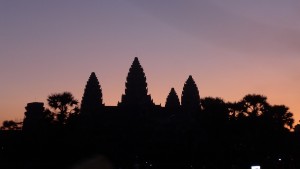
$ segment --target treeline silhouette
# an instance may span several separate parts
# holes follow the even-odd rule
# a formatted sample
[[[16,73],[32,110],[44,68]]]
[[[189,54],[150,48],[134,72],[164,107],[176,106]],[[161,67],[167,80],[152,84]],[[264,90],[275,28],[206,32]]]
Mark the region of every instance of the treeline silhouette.
[[[80,107],[78,102],[70,92],[56,93],[49,95],[47,99],[48,108],[44,108],[44,103],[37,102],[27,103],[25,117],[22,124],[12,121],[5,121],[0,131],[0,168],[22,168],[26,169],[45,168],[55,168],[59,169],[70,168],[105,168],[128,169],[165,169],[169,168],[188,169],[217,169],[221,168],[228,169],[249,169],[251,165],[259,165],[264,169],[291,169],[300,168],[300,138],[299,125],[295,128],[295,132],[291,132],[294,122],[293,115],[285,105],[270,105],[267,101],[267,97],[256,94],[249,94],[237,102],[226,102],[220,98],[207,97],[200,99],[199,90],[193,78],[189,76],[183,87],[182,95],[180,100],[173,87],[166,99],[165,106],[155,105],[148,92],[146,78],[142,67],[139,62],[138,58],[135,58],[130,68],[126,81],[125,92],[117,106],[105,106],[102,97],[102,90],[95,73],[91,73],[86,85]],[[93,159],[94,156],[98,161],[83,163],[89,159]]]

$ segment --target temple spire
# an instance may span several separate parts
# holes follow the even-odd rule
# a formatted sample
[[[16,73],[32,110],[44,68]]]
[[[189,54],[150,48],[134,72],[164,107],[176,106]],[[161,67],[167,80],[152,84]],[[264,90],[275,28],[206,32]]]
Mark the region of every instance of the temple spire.
[[[126,106],[146,106],[153,105],[153,103],[149,94],[148,96],[148,91],[145,73],[137,57],[135,57],[133,62],[129,70],[129,71],[126,81],[127,79],[125,86],[125,93],[126,94],[122,95],[122,99],[120,104]]]
[[[171,110],[175,110],[180,108],[180,102],[177,94],[174,88],[171,88],[171,89],[168,96],[167,97],[166,101],[165,108]]]
[[[200,97],[198,88],[194,80],[191,75],[190,75],[184,85],[182,93],[181,100],[183,111],[188,112],[196,112],[200,111]]]
[[[95,73],[93,72],[92,72],[89,78],[85,87],[84,93],[82,98],[81,107],[81,113],[84,114],[93,114],[98,112],[104,105],[103,106],[102,95],[102,90],[98,80]]]

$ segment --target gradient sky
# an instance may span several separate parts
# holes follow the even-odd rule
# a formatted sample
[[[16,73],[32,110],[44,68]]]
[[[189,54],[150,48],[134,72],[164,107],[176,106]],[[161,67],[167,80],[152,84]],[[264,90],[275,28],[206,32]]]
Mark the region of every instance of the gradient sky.
[[[297,122],[300,118],[300,1],[290,0],[176,0],[93,0],[86,1],[77,0],[0,0],[0,120],[23,120],[26,104],[35,101],[46,102],[47,95],[58,92],[71,91],[80,102],[87,79],[93,70],[96,74],[102,87],[105,105],[116,105],[124,92],[126,76],[134,57],[138,57],[146,73],[149,91],[156,104],[165,104],[165,99],[172,86],[180,96],[185,79],[191,74],[199,87],[200,97],[210,96],[222,98],[226,101],[238,101],[247,94],[251,93],[262,94],[268,97],[269,104],[283,104],[289,107],[294,114]]]

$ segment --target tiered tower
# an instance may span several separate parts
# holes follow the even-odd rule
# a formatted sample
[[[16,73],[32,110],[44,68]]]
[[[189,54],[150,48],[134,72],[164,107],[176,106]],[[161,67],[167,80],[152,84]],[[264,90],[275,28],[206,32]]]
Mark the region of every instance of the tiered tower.
[[[104,106],[102,98],[102,90],[97,77],[96,78],[96,74],[93,72],[92,72],[89,78],[85,87],[84,94],[82,98],[81,107],[81,114],[84,115],[90,115],[92,116],[100,111]]]
[[[145,107],[154,106],[154,104],[152,100],[150,95],[148,95],[148,91],[145,73],[137,57],[135,57],[133,62],[129,70],[126,83],[125,86],[125,93],[126,94],[122,95],[121,103],[119,103],[119,106],[126,107]]]
[[[45,115],[45,112],[44,103],[40,102],[31,102],[33,103],[28,103],[26,107],[25,106],[26,111],[25,113],[25,117],[23,121],[23,131],[30,132],[35,132],[41,129],[44,124],[42,124],[46,121],[44,121],[46,113]]]
[[[171,88],[169,95],[167,97],[165,107],[167,110],[171,110],[171,111],[175,110],[179,110],[180,108],[180,102],[177,94],[174,88]]]
[[[193,112],[198,112],[201,110],[200,103],[200,97],[198,88],[192,76],[189,76],[187,80],[184,85],[182,93],[181,100],[182,108],[184,112],[195,113]]]

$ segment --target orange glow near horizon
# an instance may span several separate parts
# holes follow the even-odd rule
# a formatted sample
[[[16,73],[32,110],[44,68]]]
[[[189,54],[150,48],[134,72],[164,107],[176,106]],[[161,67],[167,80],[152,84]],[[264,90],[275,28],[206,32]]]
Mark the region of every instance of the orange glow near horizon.
[[[300,119],[300,56],[300,29],[299,14],[300,3],[291,0],[269,3],[257,0],[251,1],[223,1],[219,0],[187,1],[175,0],[171,2],[166,0],[156,1],[104,1],[74,2],[62,1],[58,4],[54,1],[41,2],[5,1],[0,1],[0,37],[0,122],[4,120],[23,120],[26,104],[30,102],[44,102],[46,107],[46,97],[52,93],[67,91],[71,92],[80,101],[87,81],[91,72],[95,72],[102,88],[104,104],[109,105],[116,105],[124,92],[127,73],[134,57],[138,57],[145,72],[148,84],[148,91],[156,104],[165,104],[165,99],[173,86],[180,98],[183,85],[188,76],[192,75],[198,86],[201,98],[209,96],[222,98],[226,101],[238,101],[248,94],[261,94],[267,96],[269,104],[285,104],[294,114],[296,124]]]
[[[247,86],[233,86],[235,90],[233,92],[231,89],[219,88],[217,87],[223,82],[213,83],[213,86],[205,83],[205,79],[198,79],[197,77],[193,76],[198,86],[200,93],[200,98],[209,97],[219,97],[227,101],[233,102],[241,100],[246,94],[261,94],[268,97],[268,102],[272,105],[286,105],[294,115],[295,120],[295,124],[297,124],[300,118],[297,112],[299,112],[300,108],[297,104],[296,98],[288,92],[283,92],[283,95],[274,94],[272,90],[284,90],[279,88],[275,89],[266,89],[264,94],[254,90],[250,91],[251,90],[247,91]],[[53,93],[59,92],[68,91],[72,92],[76,98],[80,101],[83,94],[84,88],[89,75],[87,75],[85,81],[81,83],[81,89],[77,88],[73,88],[73,90],[68,90],[68,89],[49,92],[46,91],[44,98],[33,98],[34,96],[29,95],[21,100],[24,103],[17,106],[12,103],[5,106],[0,109],[4,112],[18,112],[16,113],[8,114],[7,113],[5,117],[1,112],[1,120],[15,120],[19,121],[23,120],[25,109],[26,104],[30,102],[44,102],[46,108],[48,106],[46,100],[47,96]],[[147,78],[148,86],[148,92],[156,104],[164,106],[166,98],[171,88],[174,87],[180,99],[181,96],[182,88],[186,79],[179,81],[175,78],[174,79],[168,78],[168,82],[171,84],[166,84],[166,82],[160,81],[155,81]],[[102,89],[103,97],[103,101],[105,105],[110,106],[116,106],[121,99],[121,95],[124,94],[125,87],[125,83],[126,76],[123,78],[124,82],[119,84],[110,84],[101,80],[99,73],[95,73],[98,77]],[[288,105],[297,105],[292,107]],[[146,75],[147,77],[147,70],[145,70]],[[216,95],[221,93],[224,95]],[[129,64],[128,70],[130,66]],[[70,89],[72,88],[70,85]]]

